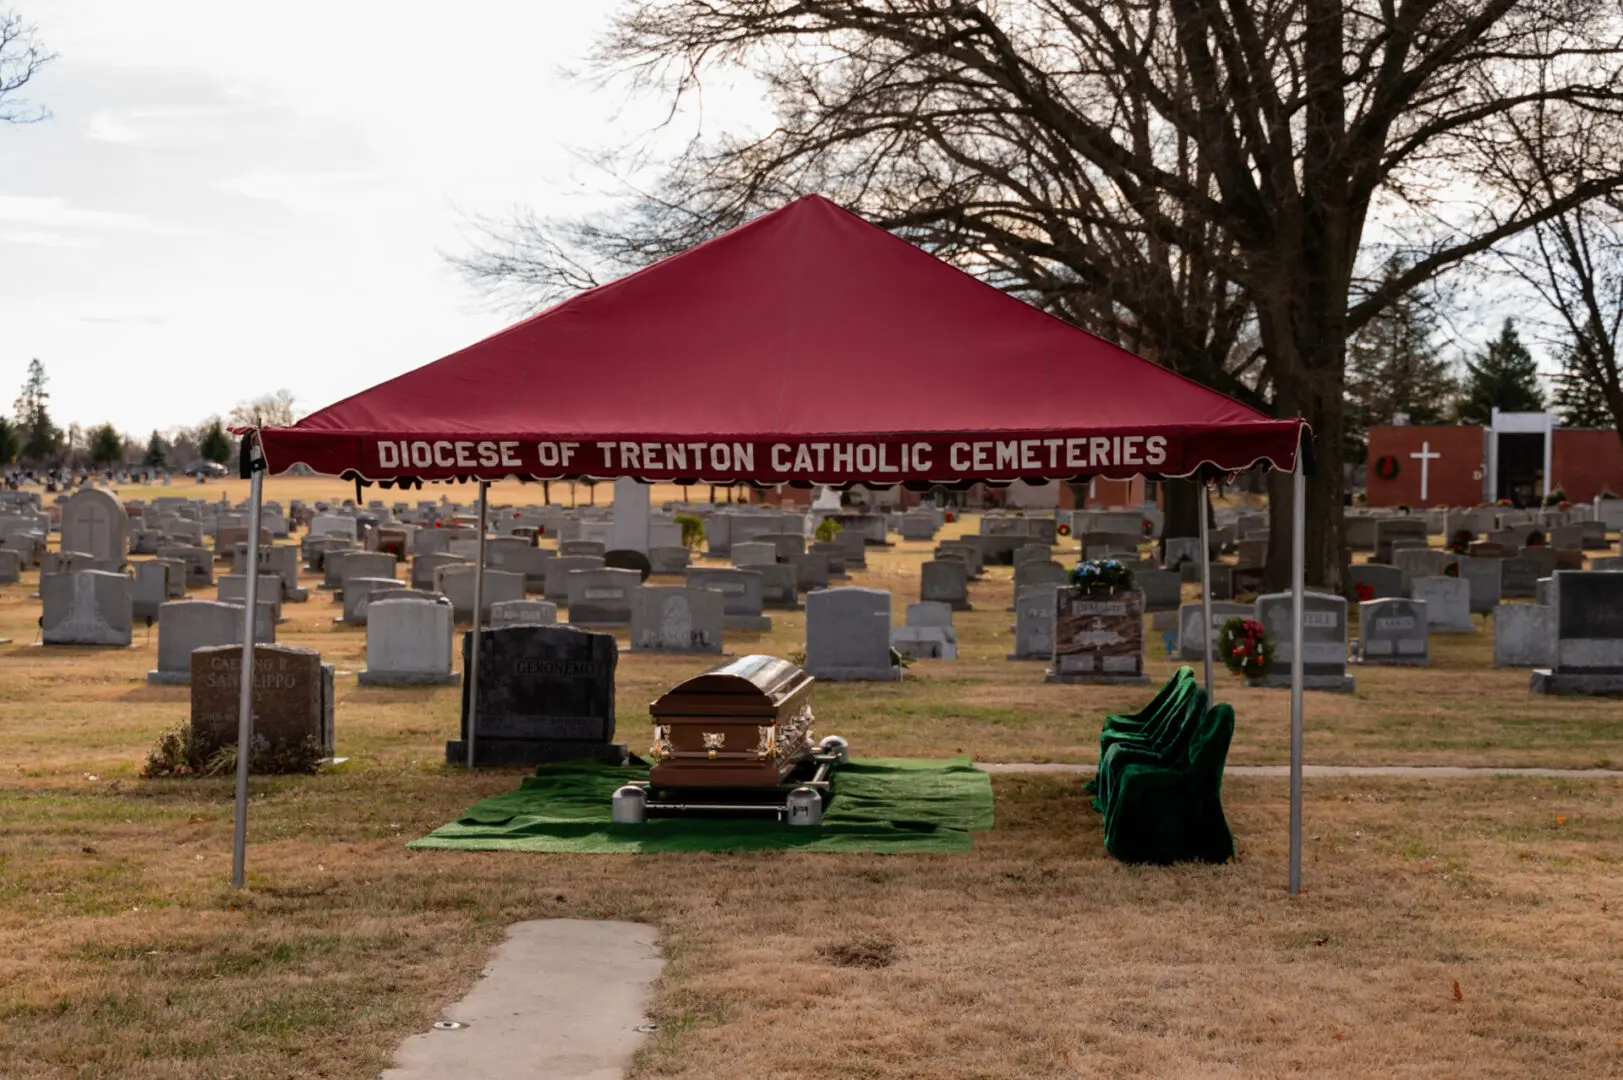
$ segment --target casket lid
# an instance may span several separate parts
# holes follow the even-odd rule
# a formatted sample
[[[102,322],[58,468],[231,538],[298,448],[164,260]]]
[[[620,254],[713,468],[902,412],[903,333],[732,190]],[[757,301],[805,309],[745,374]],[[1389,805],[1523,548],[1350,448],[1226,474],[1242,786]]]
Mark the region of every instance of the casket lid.
[[[654,716],[716,714],[775,716],[782,702],[808,687],[815,680],[797,665],[769,655],[749,655],[734,660],[693,677],[673,687],[651,704],[650,711]]]

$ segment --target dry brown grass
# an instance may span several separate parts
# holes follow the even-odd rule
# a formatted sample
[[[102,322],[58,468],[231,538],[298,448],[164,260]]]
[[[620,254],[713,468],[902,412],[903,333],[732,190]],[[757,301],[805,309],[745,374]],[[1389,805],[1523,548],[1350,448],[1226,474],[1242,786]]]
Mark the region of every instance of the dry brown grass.
[[[254,781],[248,891],[229,891],[230,781],[139,781],[133,776],[158,730],[186,718],[187,690],[144,685],[155,645],[116,651],[29,648],[38,606],[27,585],[0,594],[0,705],[0,1077],[374,1077],[397,1042],[466,990],[507,923],[551,915],[644,919],[659,927],[670,961],[655,1009],[661,1026],[636,1068],[638,1077],[686,1077],[1347,1076],[1594,1076],[1623,1074],[1623,972],[1616,963],[1623,784],[1608,782],[1318,780],[1308,786],[1308,893],[1284,896],[1286,812],[1282,781],[1233,780],[1226,799],[1241,851],[1235,865],[1146,871],[1104,857],[1098,824],[1071,777],[997,777],[998,825],[968,856],[532,856],[405,851],[403,842],[453,818],[474,799],[514,787],[516,769],[469,775],[443,767],[443,741],[455,726],[455,692],[363,689],[341,676],[337,720],[345,768],[316,777]],[[1357,699],[1309,694],[1309,761],[1586,765],[1618,760],[1617,703],[1533,700],[1524,673],[1483,671],[1487,643],[1444,641],[1432,670],[1361,670]],[[978,610],[959,617],[965,661],[915,664],[905,685],[819,688],[821,729],[847,734],[862,755],[976,753],[986,758],[1087,760],[1101,712],[1139,702],[1145,691],[1041,686],[1039,665],[1008,663],[1007,569],[973,589]],[[1234,761],[1284,761],[1285,696],[1223,684],[1242,721]],[[641,743],[649,699],[702,661],[622,656],[619,705],[622,738]],[[333,607],[322,594],[289,608],[281,640],[317,647],[348,672],[363,665],[364,633],[331,626]],[[916,596],[920,544],[879,556],[865,582]],[[787,613],[769,634],[730,639],[732,650],[785,652],[802,644],[803,616]]]
[[[1242,856],[1230,867],[1126,868],[1103,857],[1098,824],[1072,782],[1050,777],[997,779],[999,825],[967,856],[818,857],[810,855],[563,857],[405,852],[399,840],[452,816],[471,793],[506,783],[383,768],[265,786],[253,809],[252,889],[236,897],[223,888],[230,820],[227,783],[11,791],[4,798],[4,904],[0,911],[0,1072],[9,1077],[372,1077],[402,1035],[422,1027],[469,984],[506,923],[551,915],[634,918],[658,925],[670,962],[654,1012],[661,1027],[636,1069],[637,1076],[725,1078],[1115,1076],[1603,1076],[1622,1068],[1623,974],[1616,963],[1623,817],[1615,784],[1517,780],[1432,783],[1321,781],[1309,787],[1307,894],[1285,897],[1283,785],[1255,779],[1230,783],[1227,801]]]

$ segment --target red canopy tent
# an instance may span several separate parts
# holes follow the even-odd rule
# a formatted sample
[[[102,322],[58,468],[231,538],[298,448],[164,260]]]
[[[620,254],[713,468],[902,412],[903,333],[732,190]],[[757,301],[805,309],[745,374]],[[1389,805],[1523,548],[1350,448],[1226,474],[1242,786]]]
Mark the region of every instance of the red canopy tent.
[[[287,428],[263,429],[244,440],[252,476],[249,564],[256,564],[261,471],[282,472],[298,464],[372,483],[480,480],[480,523],[474,609],[481,610],[486,481],[506,478],[895,485],[1232,473],[1260,464],[1296,471],[1295,627],[1301,639],[1302,470],[1297,465],[1303,422],[1274,419],[1018,301],[817,196],[808,196],[678,255],[552,307],[469,347],[336,403]],[[1297,888],[1300,845],[1301,649],[1292,661],[1292,889]],[[243,679],[233,882],[243,880],[251,680]],[[249,574],[243,669],[251,665],[256,576]],[[475,618],[470,681],[476,695],[479,623]],[[1212,683],[1209,632],[1206,685]]]
[[[468,347],[325,408],[289,428],[260,432],[272,472],[303,463],[320,472],[376,480],[522,477],[889,484],[1084,477],[1187,476],[1202,466],[1230,473],[1262,462],[1293,469],[1301,423],[1272,418],[1035,309],[816,196],[808,196],[679,255],[571,299]]]

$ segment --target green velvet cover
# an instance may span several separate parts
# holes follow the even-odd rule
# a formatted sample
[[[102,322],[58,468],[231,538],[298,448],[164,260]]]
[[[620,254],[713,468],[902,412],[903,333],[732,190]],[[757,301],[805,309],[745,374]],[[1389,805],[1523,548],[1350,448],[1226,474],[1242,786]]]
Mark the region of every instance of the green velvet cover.
[[[1115,857],[1126,862],[1162,864],[1194,860],[1223,863],[1234,855],[1233,839],[1221,806],[1222,774],[1234,727],[1233,708],[1225,703],[1192,715],[1189,735],[1180,754],[1157,761],[1148,753],[1131,751],[1118,744],[1107,757],[1114,758],[1103,791],[1105,848]]]
[[[1133,714],[1107,716],[1100,734],[1100,763],[1102,768],[1104,756],[1112,742],[1140,737],[1148,729],[1164,725],[1169,711],[1180,712],[1187,704],[1187,696],[1198,689],[1193,670],[1186,665],[1179,668],[1143,709]],[[1098,790],[1097,772],[1095,777],[1084,784],[1084,791],[1091,794]]]
[[[767,815],[725,818],[652,816],[643,825],[615,825],[610,819],[612,794],[620,785],[649,776],[646,768],[577,763],[541,766],[514,792],[488,798],[472,806],[459,819],[408,845],[412,848],[588,853],[685,852],[783,849],[851,853],[965,853],[971,849],[970,833],[993,828],[993,799],[989,776],[964,757],[944,760],[855,759],[833,773],[835,795],[819,827],[792,827]]]

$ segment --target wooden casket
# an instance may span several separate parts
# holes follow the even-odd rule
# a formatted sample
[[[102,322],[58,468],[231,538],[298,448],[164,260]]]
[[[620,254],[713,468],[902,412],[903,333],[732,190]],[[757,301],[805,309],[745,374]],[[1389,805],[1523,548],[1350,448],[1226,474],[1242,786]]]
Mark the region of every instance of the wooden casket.
[[[655,724],[650,782],[654,787],[775,788],[814,750],[810,697],[814,678],[793,663],[770,656],[751,654],[705,672],[670,689],[649,707]]]

